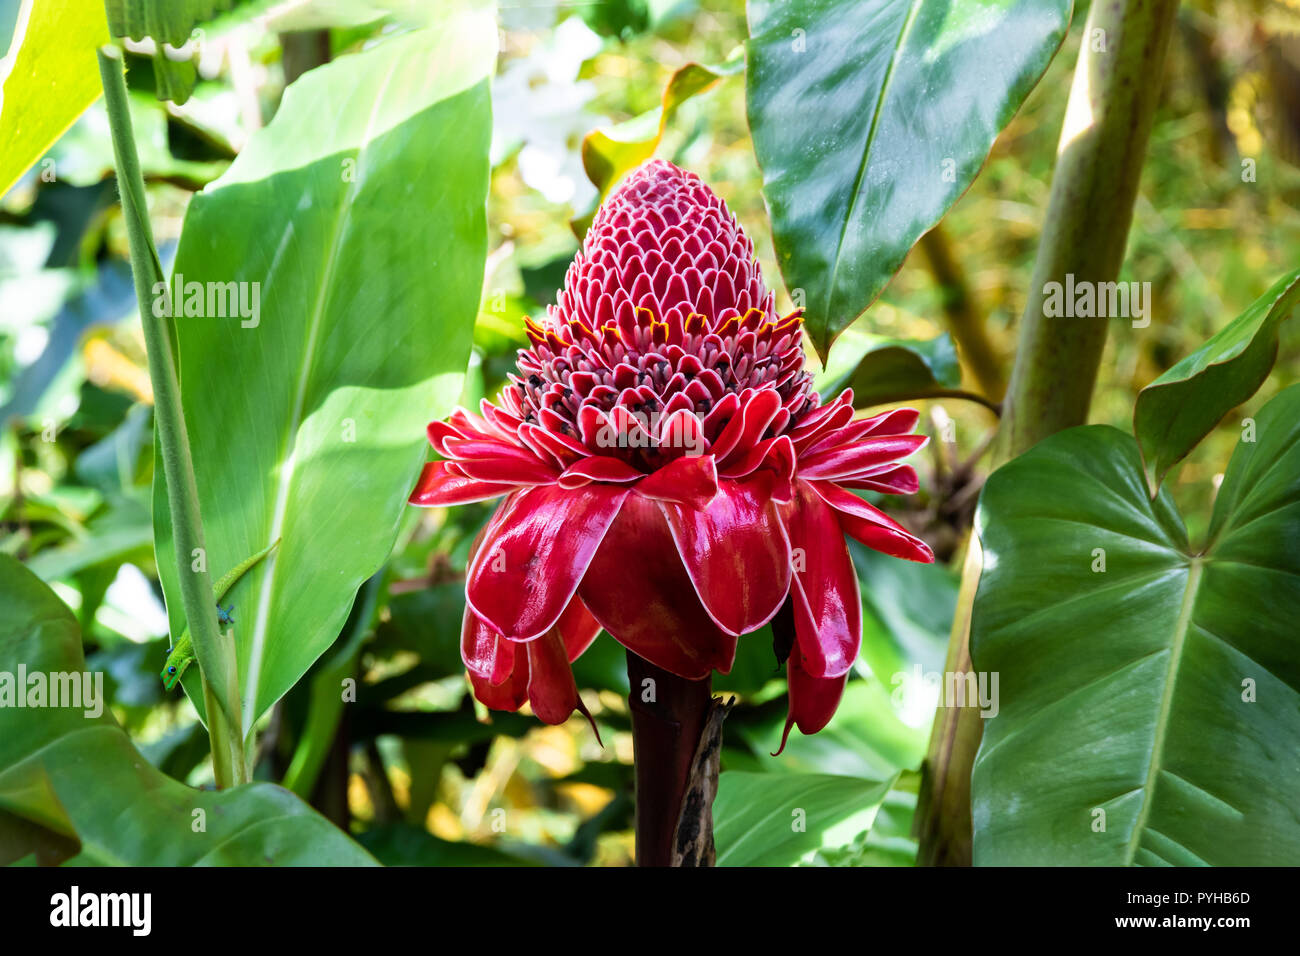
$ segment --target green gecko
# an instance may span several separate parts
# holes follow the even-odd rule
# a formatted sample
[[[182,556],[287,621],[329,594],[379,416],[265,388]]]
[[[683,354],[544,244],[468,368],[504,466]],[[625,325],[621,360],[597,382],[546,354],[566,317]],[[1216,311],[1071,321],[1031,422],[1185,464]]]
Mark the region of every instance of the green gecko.
[[[220,602],[237,581],[249,570],[276,548],[280,542],[278,538],[267,547],[240,563],[219,579],[214,589],[220,623],[224,624],[233,623],[233,605],[229,608],[222,608]],[[187,627],[170,651],[164,667],[159,676],[167,690],[173,689],[189,666],[195,659],[190,631]]]

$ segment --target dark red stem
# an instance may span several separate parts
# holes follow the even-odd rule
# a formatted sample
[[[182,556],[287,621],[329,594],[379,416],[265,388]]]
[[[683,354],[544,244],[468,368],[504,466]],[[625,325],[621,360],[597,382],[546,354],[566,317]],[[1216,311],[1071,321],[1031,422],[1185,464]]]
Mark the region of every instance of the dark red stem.
[[[690,781],[695,754],[712,707],[711,677],[696,681],[683,679],[650,663],[630,651],[627,655],[634,748],[636,857],[638,866],[673,866],[675,832]]]

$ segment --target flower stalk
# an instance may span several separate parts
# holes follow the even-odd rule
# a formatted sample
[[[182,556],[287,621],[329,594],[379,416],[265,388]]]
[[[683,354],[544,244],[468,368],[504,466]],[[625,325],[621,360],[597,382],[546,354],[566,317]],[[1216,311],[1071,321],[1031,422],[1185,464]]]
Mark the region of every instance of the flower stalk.
[[[710,676],[700,680],[688,680],[675,675],[628,651],[627,656],[636,773],[635,794],[636,863],[642,867],[664,867],[677,865],[679,822],[683,822],[683,810],[691,787],[696,755],[714,703]],[[697,807],[685,822],[694,843],[707,845],[709,851],[703,865],[712,865],[711,800],[708,806]]]
[[[146,345],[162,464],[164,470],[182,600],[202,678],[216,784],[223,788],[249,781],[243,745],[237,677],[233,646],[220,632],[206,560],[195,559],[206,554],[194,468],[181,403],[172,331],[154,309],[153,289],[165,279],[152,234],[143,181],[130,118],[122,54],[115,46],[100,47],[98,59],[113,143],[118,184],[128,238],[134,283]]]

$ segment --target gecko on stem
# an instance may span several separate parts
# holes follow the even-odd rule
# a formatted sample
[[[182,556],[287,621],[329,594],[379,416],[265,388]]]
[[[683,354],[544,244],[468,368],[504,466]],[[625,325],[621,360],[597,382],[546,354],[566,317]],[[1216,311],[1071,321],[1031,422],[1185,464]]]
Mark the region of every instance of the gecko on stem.
[[[281,541],[278,537],[274,542],[237,565],[219,579],[214,588],[214,599],[217,603],[219,620],[223,624],[232,624],[234,605],[224,609],[220,603],[227,593],[244,574],[274,550]],[[188,625],[170,651],[160,677],[167,691],[173,689],[180,680],[188,666],[195,660],[190,631]]]

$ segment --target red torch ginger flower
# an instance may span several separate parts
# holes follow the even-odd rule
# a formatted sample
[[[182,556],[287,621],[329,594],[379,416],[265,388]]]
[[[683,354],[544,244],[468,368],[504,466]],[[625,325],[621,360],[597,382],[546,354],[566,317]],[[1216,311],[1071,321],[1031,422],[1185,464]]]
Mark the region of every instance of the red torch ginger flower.
[[[426,466],[410,502],[424,506],[446,506],[506,496],[485,530],[468,568],[462,652],[477,698],[491,708],[517,710],[526,699],[541,720],[558,724],[582,707],[570,666],[602,629],[652,664],[689,680],[731,670],[738,638],[770,621],[789,599],[795,639],[788,658],[789,721],[807,734],[824,728],[836,708],[861,641],[860,597],[844,534],[878,551],[916,561],[933,561],[929,546],[848,489],[909,493],[918,489],[915,471],[897,462],[924,444],[910,408],[855,421],[850,390],[822,405],[803,366],[801,310],[780,318],[762,279],[751,242],[721,200],[697,177],[661,160],[639,168],[602,205],[543,323],[526,322],[531,347],[519,352],[518,369],[496,405],[484,400],[480,417],[462,409],[427,430],[440,459]]]

